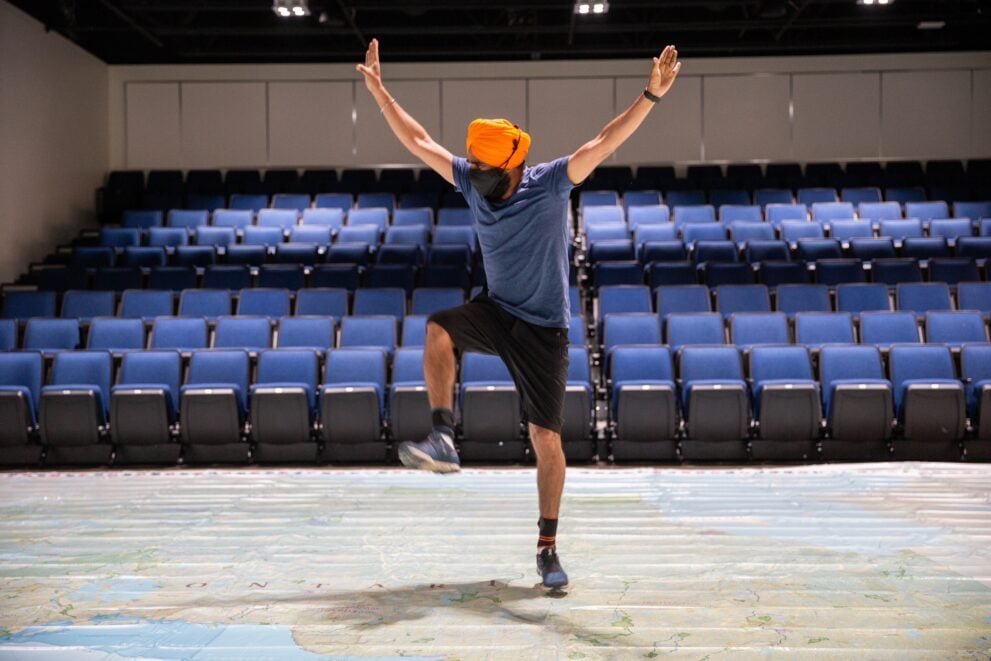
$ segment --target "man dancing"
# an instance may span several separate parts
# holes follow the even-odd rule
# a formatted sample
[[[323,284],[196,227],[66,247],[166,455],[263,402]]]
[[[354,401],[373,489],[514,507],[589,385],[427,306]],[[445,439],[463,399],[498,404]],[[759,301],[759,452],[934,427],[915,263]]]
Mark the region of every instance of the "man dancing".
[[[536,456],[540,515],[536,566],[546,588],[562,588],[569,582],[556,553],[556,532],[566,464],[560,437],[568,366],[569,276],[567,209],[571,190],[631,136],[675,80],[681,65],[671,44],[653,62],[644,91],[594,138],[568,156],[529,167],[524,164],[532,140],[529,134],[505,119],[476,119],[467,127],[466,158],[456,157],[436,142],[387,90],[382,81],[378,42],[372,39],[364,63],[356,66],[394,134],[412,154],[459,189],[471,208],[485,266],[487,290],[464,305],[430,316],[423,360],[434,428],[424,441],[401,443],[398,457],[406,466],[443,473],[461,470],[454,442],[453,388],[455,380],[455,352],[473,351],[497,355],[506,363],[522,399],[530,437]]]

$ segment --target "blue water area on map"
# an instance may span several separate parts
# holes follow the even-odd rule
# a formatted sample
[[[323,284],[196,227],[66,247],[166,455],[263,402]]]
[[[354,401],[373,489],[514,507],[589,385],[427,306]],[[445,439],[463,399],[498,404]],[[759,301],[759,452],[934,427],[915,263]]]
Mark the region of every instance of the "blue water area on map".
[[[73,647],[72,654],[79,659],[98,658],[92,654],[114,655],[121,658],[174,659],[195,659],[199,661],[228,661],[234,658],[245,661],[311,661],[319,659],[349,661],[358,657],[320,655],[301,649],[293,638],[291,627],[282,625],[216,625],[196,624],[174,620],[156,620],[119,615],[95,616],[84,623],[68,626],[62,621],[58,625],[29,627],[15,634],[0,637],[0,658],[17,658],[18,646],[32,647],[32,659],[43,658],[33,652],[40,646],[50,646],[53,654],[61,647]],[[396,659],[437,659],[441,657],[405,657],[382,657]]]
[[[95,601],[101,603],[106,603],[126,601],[137,599],[148,593],[155,591],[160,587],[158,583],[141,577],[123,578],[118,578],[99,580],[83,587],[65,596],[64,599],[71,602],[88,601]]]

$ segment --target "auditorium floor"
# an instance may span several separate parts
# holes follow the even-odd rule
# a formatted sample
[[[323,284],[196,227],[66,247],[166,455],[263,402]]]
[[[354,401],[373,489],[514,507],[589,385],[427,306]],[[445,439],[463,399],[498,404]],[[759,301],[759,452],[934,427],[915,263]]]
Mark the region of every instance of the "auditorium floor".
[[[623,659],[644,658],[987,659],[991,653],[991,464],[892,463],[763,468],[574,468],[569,470],[558,537],[562,560],[573,581],[566,595],[549,595],[535,585],[534,556],[537,514],[533,468],[467,469],[459,475],[437,476],[396,469],[196,469],[0,473],[0,659],[280,659],[428,657],[443,659]]]

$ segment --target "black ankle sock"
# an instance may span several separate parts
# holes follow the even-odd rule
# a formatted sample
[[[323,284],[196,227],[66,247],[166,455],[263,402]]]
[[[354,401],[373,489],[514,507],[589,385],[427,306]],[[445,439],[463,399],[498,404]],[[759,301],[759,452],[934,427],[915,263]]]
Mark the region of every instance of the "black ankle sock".
[[[556,544],[556,534],[558,519],[550,519],[540,518],[538,522],[539,530],[538,542],[537,545],[538,549],[547,548],[553,549]]]
[[[448,435],[449,437],[453,437],[454,419],[453,410],[446,408],[436,408],[432,410],[432,424],[434,431]]]

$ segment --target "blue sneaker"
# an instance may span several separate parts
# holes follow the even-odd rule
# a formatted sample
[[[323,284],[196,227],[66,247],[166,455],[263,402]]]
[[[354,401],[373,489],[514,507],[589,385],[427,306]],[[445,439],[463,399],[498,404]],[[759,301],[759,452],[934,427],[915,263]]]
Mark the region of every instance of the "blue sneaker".
[[[440,473],[460,472],[460,462],[451,437],[445,434],[431,431],[425,440],[417,442],[407,441],[400,444],[398,450],[398,456],[403,465],[408,467]]]
[[[542,583],[545,588],[559,589],[568,586],[568,576],[561,566],[555,549],[546,548],[536,555],[537,572],[542,578]]]

